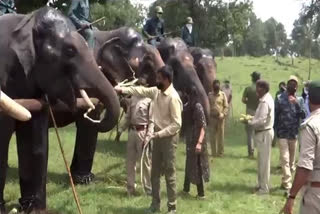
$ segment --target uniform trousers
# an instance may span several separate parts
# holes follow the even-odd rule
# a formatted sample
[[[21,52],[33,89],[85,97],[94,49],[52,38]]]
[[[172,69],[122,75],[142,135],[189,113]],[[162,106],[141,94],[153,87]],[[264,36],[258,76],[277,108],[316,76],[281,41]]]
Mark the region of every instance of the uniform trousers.
[[[316,187],[312,187],[308,186],[305,191],[301,202],[300,209],[300,214],[319,214],[320,212],[320,188]]]
[[[260,193],[269,193],[270,167],[271,146],[274,135],[274,133],[273,129],[270,129],[270,130],[258,132],[256,130],[255,136],[254,138],[258,153],[258,188]]]
[[[218,155],[223,155],[224,153],[224,133],[225,119],[220,120],[222,119],[211,118],[210,123],[210,130],[209,128],[210,137],[211,151],[211,155],[215,156]]]
[[[282,186],[287,189],[290,189],[292,185],[292,174],[295,170],[295,157],[297,141],[296,139],[288,139],[278,138],[280,153],[280,162],[282,170]]]
[[[178,134],[173,136],[167,137],[154,139],[153,145],[152,160],[151,180],[152,186],[152,202],[151,206],[158,209],[160,208],[160,178],[163,173],[166,181],[167,194],[168,200],[167,205],[169,210],[176,208],[176,196],[177,198],[176,189],[176,151],[178,139]]]
[[[127,191],[132,194],[135,190],[135,181],[136,167],[136,163],[138,160],[140,164],[142,156],[143,149],[146,130],[138,131],[131,129],[130,129],[128,134],[127,151],[127,158],[126,162],[127,172]],[[142,166],[141,165],[143,174],[142,183],[144,189],[147,194],[151,195],[151,159],[149,153],[149,147],[147,146],[143,157]]]

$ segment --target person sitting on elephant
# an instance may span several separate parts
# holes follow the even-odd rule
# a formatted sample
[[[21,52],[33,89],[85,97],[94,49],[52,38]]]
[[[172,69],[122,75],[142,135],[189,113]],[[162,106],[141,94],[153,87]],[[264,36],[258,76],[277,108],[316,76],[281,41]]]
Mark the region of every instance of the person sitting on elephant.
[[[183,40],[187,45],[187,46],[191,47],[195,46],[195,35],[193,27],[193,19],[191,17],[187,17],[186,22],[186,23],[182,28],[181,33],[181,37]]]
[[[5,14],[12,13],[16,13],[15,3],[14,0],[0,0],[0,16]]]
[[[70,8],[68,14],[69,18],[70,18],[77,29],[81,29],[79,32],[85,39],[87,41],[89,48],[93,49],[94,47],[94,38],[93,31],[91,25],[89,21],[89,17],[90,9],[89,0],[72,0]]]
[[[143,28],[143,34],[147,37],[148,43],[154,46],[156,46],[157,42],[161,42],[161,41],[164,37],[164,22],[162,18],[161,19],[163,12],[162,7],[158,6],[156,7],[155,8],[155,13],[154,17],[148,20],[147,21]]]

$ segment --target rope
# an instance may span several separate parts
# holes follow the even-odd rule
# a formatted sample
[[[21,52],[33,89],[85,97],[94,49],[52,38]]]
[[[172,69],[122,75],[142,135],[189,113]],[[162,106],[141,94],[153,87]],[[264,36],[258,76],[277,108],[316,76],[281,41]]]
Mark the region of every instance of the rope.
[[[82,214],[82,212],[79,200],[77,194],[74,184],[70,169],[67,161],[65,155],[64,150],[62,146],[61,140],[59,134],[57,126],[53,113],[51,106],[48,98],[46,94],[46,99],[49,104],[49,110],[54,126],[58,141],[58,142],[60,149],[65,165],[66,168],[68,173],[71,185],[74,198],[78,209],[78,213],[81,214]]]

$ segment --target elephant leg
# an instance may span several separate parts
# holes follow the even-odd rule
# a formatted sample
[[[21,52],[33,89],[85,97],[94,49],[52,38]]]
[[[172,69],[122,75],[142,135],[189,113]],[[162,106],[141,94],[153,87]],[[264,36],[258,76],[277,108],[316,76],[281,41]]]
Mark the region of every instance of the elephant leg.
[[[19,164],[20,185],[21,197],[19,200],[21,207],[21,211],[28,213],[34,210],[42,210],[46,208],[46,183],[47,175],[48,153],[48,115],[46,109],[40,112],[33,113],[30,121],[18,124],[16,132]]]
[[[76,121],[76,125],[77,129],[75,146],[73,158],[71,166],[71,170],[74,181],[77,184],[89,184],[92,180],[94,178],[94,174],[91,173],[96,147],[97,142],[98,132],[94,124],[89,121],[82,116],[78,116]]]
[[[9,144],[10,140],[15,128],[15,120],[7,116],[1,115],[0,116],[0,166],[0,213],[5,213],[5,207],[4,194],[3,196],[5,184],[7,172],[8,160],[8,152]]]

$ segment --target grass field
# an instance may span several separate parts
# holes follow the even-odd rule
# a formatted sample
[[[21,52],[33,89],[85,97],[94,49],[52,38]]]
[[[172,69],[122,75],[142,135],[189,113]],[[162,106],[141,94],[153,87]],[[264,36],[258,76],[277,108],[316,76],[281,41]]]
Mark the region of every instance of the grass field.
[[[262,77],[271,82],[273,96],[276,91],[278,82],[286,80],[290,74],[294,74],[305,80],[308,76],[308,60],[296,58],[294,66],[290,66],[291,59],[281,59],[281,65],[275,62],[272,57],[253,58],[248,56],[247,57],[217,59],[218,67],[218,80],[230,79],[233,87],[233,111],[235,120],[230,120],[227,125],[225,145],[225,157],[211,159],[211,181],[205,185],[206,200],[202,201],[195,200],[196,191],[193,185],[190,197],[182,196],[181,192],[184,178],[185,148],[184,144],[180,142],[177,154],[178,213],[187,214],[268,214],[278,213],[285,201],[283,191],[279,189],[280,183],[280,172],[277,168],[279,156],[277,147],[272,149],[271,185],[272,184],[271,194],[267,196],[257,196],[252,194],[252,190],[256,183],[256,160],[247,159],[247,150],[244,129],[243,125],[236,121],[240,113],[244,113],[244,107],[241,102],[241,93],[250,82],[249,74],[254,71],[262,72]],[[125,153],[126,135],[123,135],[120,143],[115,143],[110,140],[109,133],[99,135],[99,139],[93,171],[96,175],[95,182],[87,186],[77,186],[83,211],[84,214],[141,214],[149,206],[151,199],[143,194],[140,185],[138,189],[141,195],[133,198],[127,198],[126,193],[125,182],[126,178],[125,161]],[[59,149],[54,131],[50,130],[50,142],[47,190],[49,210],[64,214],[77,213],[67,175]],[[10,209],[16,205],[20,196],[15,139],[13,138],[10,146],[9,165],[9,170],[5,192],[5,198]],[[73,125],[60,130],[65,151],[69,162],[71,161],[74,143],[75,127]],[[312,60],[312,79],[320,78],[320,69],[318,61]],[[166,213],[166,192],[164,180],[162,178],[162,212]],[[298,199],[296,205],[298,209]]]

